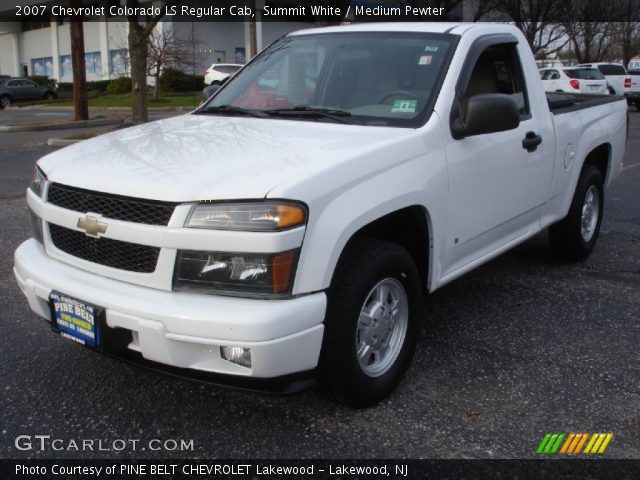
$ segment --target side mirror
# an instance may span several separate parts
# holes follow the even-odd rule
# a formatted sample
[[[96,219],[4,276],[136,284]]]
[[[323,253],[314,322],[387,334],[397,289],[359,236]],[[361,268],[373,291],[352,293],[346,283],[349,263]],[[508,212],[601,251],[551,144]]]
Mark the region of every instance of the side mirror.
[[[228,81],[230,77],[226,77],[223,79],[218,83],[214,85],[210,85],[205,87],[202,92],[203,101],[208,99],[209,98],[215,93]]]
[[[468,99],[466,110],[463,118],[459,108],[457,117],[452,118],[451,127],[452,135],[454,139],[461,139],[472,136],[511,130],[517,128],[520,122],[519,110],[515,100],[511,96],[503,94],[483,94],[473,96]]]
[[[202,92],[203,101],[208,99],[220,88],[219,84],[215,85],[210,85],[204,88]]]

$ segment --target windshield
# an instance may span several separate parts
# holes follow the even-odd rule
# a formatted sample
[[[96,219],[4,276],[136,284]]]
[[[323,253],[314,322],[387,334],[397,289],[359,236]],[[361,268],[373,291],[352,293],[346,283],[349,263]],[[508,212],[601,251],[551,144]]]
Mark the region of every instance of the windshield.
[[[592,68],[577,68],[573,69],[566,69],[564,70],[567,76],[574,79],[595,80],[605,80],[604,76],[598,69]]]
[[[297,120],[334,121],[367,125],[380,125],[416,127],[424,123],[431,110],[449,62],[454,36],[448,35],[398,32],[370,33],[315,34],[285,37],[266,50],[242,70],[196,113],[238,114],[241,109],[263,114],[265,118],[287,117]]]

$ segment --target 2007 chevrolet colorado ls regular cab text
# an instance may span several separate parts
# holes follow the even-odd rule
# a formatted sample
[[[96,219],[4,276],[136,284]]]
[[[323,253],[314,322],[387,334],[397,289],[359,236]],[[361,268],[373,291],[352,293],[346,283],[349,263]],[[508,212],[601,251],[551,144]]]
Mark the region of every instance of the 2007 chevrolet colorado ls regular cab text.
[[[100,351],[172,372],[243,387],[286,391],[304,386],[311,377],[342,403],[362,408],[391,394],[408,367],[417,341],[422,295],[433,291],[550,226],[551,249],[563,259],[580,260],[591,252],[599,232],[605,191],[621,170],[626,134],[626,102],[620,96],[545,96],[533,55],[520,31],[508,25],[408,23],[317,28],[287,35],[261,53],[193,113],[107,134],[54,152],[39,160],[27,197],[35,234],[15,252],[15,276],[33,311],[49,320],[55,332]]]

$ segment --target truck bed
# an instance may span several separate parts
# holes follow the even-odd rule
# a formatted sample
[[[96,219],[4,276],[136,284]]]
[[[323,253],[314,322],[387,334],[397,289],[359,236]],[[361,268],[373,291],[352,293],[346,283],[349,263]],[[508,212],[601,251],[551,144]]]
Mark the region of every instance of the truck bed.
[[[624,100],[624,96],[612,95],[608,94],[602,95],[570,94],[572,93],[546,93],[547,102],[552,113],[556,115],[571,112],[618,101]]]

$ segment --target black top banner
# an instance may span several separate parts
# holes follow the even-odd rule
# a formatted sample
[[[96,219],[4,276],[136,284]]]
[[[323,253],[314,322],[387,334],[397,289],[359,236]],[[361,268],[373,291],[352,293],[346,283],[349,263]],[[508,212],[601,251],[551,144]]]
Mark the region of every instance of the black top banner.
[[[41,22],[50,19],[64,21],[121,21],[125,18],[152,19],[160,18],[164,21],[193,22],[233,22],[237,21],[278,22],[310,22],[324,24],[338,24],[342,22],[423,21],[500,21],[521,23],[616,22],[640,22],[640,0],[613,0],[604,2],[600,0],[433,0],[308,0],[170,0],[154,1],[144,0],[121,2],[117,0],[79,0],[72,3],[68,0],[29,1],[5,2],[0,8],[0,21]]]

